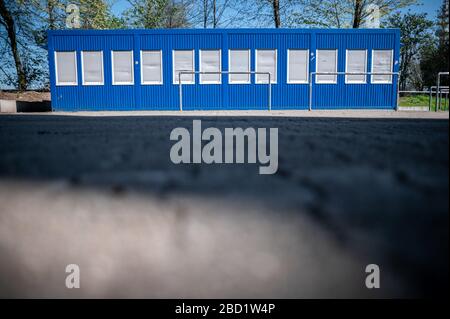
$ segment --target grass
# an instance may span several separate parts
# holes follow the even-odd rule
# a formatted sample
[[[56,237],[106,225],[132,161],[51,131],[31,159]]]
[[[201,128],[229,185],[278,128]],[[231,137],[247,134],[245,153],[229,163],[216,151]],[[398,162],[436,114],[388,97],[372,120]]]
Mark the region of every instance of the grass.
[[[399,106],[405,107],[424,106],[428,107],[429,103],[429,95],[427,94],[413,94],[415,95],[411,95],[401,96],[399,102]],[[441,110],[445,110],[448,111],[449,109],[449,99],[442,98],[441,103]],[[435,111],[436,107],[436,98],[437,97],[433,96],[431,106],[432,111]]]

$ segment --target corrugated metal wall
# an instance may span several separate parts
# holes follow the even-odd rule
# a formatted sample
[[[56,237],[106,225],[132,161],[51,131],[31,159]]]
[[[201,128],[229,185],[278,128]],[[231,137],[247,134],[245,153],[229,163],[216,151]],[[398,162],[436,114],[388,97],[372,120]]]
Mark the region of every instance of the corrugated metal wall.
[[[366,49],[368,54],[368,71],[370,71],[372,49],[394,49],[394,72],[398,72],[398,63],[400,34],[399,30],[387,29],[280,29],[220,29],[192,30],[175,29],[171,30],[67,30],[49,31],[49,56],[52,105],[54,110],[76,111],[83,110],[179,110],[179,95],[178,86],[172,82],[172,50],[183,49],[195,50],[195,68],[199,69],[199,49],[220,49],[222,53],[222,70],[228,70],[228,49],[251,49],[251,69],[255,71],[255,49],[277,49],[277,83],[272,85],[272,109],[307,109],[309,102],[309,84],[287,84],[287,49],[310,49],[309,72],[315,72],[315,53],[317,49],[338,49],[338,71],[345,72],[346,49]],[[255,77],[252,75],[251,84],[228,84],[228,76],[223,76],[221,85],[200,85],[198,74],[194,85],[183,85],[183,109],[268,109],[268,85],[255,84]],[[361,108],[382,108],[393,109],[396,105],[396,77],[392,84],[371,84],[369,76],[367,84],[345,84],[344,75],[338,77],[338,84],[313,84],[312,109]],[[163,58],[163,85],[140,85],[140,50],[162,50]],[[77,51],[78,86],[57,86],[55,82],[54,51]],[[134,85],[112,85],[111,50],[133,50],[135,63],[134,68]],[[81,71],[81,54],[83,50],[103,51],[104,73],[104,85],[86,86],[82,84]]]

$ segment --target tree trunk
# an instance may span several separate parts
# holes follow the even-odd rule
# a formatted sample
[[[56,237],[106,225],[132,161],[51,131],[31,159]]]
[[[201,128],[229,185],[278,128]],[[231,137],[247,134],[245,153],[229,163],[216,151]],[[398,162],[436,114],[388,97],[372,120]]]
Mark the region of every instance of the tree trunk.
[[[203,27],[206,28],[207,28],[208,12],[208,0],[203,0],[203,15],[204,13],[203,20]]]
[[[274,17],[275,28],[279,28],[281,26],[280,15],[279,4],[279,0],[272,0],[273,10],[273,19]]]
[[[217,26],[216,8],[216,0],[213,0],[213,28],[216,28]]]
[[[52,30],[56,29],[56,25],[55,20],[56,22],[55,15],[55,0],[47,0],[47,7],[48,17],[49,29]]]
[[[13,18],[6,6],[4,0],[0,0],[0,15],[2,18],[6,28],[9,41],[15,64],[17,74],[18,84],[18,89],[21,91],[26,90],[27,86],[28,86],[26,76],[20,57],[17,44],[17,40],[15,30],[15,23]]]
[[[362,0],[355,0],[354,14],[353,21],[353,28],[359,28],[361,24],[362,18],[362,12],[363,7]]]

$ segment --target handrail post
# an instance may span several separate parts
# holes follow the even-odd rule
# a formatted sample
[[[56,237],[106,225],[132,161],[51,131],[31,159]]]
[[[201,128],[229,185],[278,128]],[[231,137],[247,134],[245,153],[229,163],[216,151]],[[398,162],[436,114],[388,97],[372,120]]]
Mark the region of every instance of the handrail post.
[[[395,76],[397,80],[396,83],[396,100],[395,111],[398,111],[400,100],[400,78],[399,74],[395,74],[394,76]]]
[[[310,76],[309,83],[309,111],[312,111],[312,96],[313,84],[313,80],[315,73],[316,72],[311,72],[309,78]]]
[[[440,102],[439,94],[440,90],[440,77],[441,73],[438,73],[437,85],[436,90],[436,101],[435,112],[438,112],[439,107],[438,103]]]
[[[428,111],[431,111],[432,97],[432,86],[429,86],[429,107]]]
[[[272,99],[272,89],[271,76],[270,72],[268,72],[269,86],[268,90],[269,92],[269,99],[268,103],[269,107],[269,111],[271,111],[271,107],[272,107],[271,103]]]
[[[179,106],[181,112],[183,110],[182,105],[182,88],[181,77],[182,71],[180,71],[178,75],[179,81]]]

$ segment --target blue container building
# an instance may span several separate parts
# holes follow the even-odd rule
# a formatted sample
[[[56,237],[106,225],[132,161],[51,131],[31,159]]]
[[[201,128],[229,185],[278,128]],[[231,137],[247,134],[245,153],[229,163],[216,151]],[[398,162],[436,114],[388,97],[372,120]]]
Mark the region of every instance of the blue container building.
[[[268,73],[270,73],[272,109],[314,109],[395,109],[397,104],[397,85],[399,65],[400,33],[398,29],[149,29],[145,30],[64,30],[48,31],[48,48],[52,107],[53,111],[110,110],[180,110],[180,98],[178,81],[180,71],[199,71],[195,73],[181,73],[183,110],[199,110],[268,109]],[[219,73],[226,70],[232,73]]]

